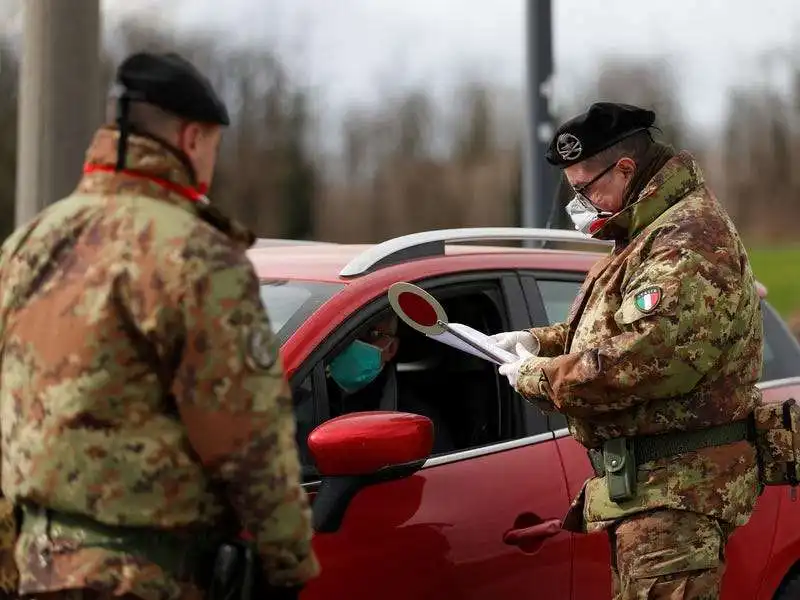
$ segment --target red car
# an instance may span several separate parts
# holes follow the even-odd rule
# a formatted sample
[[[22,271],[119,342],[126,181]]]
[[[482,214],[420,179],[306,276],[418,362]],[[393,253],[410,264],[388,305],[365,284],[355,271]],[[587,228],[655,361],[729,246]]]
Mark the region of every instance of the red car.
[[[607,534],[576,535],[560,530],[560,521],[583,481],[593,474],[585,450],[569,436],[562,417],[544,415],[514,392],[492,364],[440,344],[400,324],[398,353],[381,374],[379,387],[354,403],[331,382],[329,363],[372,324],[390,314],[386,289],[396,281],[414,282],[437,296],[453,322],[463,323],[489,334],[562,321],[587,271],[599,256],[597,252],[489,245],[482,243],[506,239],[587,243],[588,239],[572,231],[491,228],[433,231],[397,238],[372,247],[263,240],[249,255],[262,282],[262,296],[282,344],[282,357],[293,388],[306,487],[313,500],[316,533],[314,545],[323,566],[322,574],[303,591],[303,600],[355,599],[414,600],[524,598],[605,600],[611,597]],[[800,598],[800,505],[786,488],[770,488],[761,496],[749,524],[735,533],[729,544],[722,598],[747,600]],[[769,402],[800,397],[800,346],[765,298],[763,308],[766,342],[762,387]],[[429,456],[430,424],[432,420],[437,436],[433,454]],[[453,242],[482,242],[468,246]]]

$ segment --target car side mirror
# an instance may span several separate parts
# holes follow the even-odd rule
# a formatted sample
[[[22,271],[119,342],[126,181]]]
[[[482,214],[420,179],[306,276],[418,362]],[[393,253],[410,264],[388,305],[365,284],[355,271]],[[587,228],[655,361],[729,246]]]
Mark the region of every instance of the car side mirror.
[[[371,411],[343,415],[325,422],[313,430],[308,437],[308,448],[323,479],[313,504],[313,521],[316,532],[329,533],[338,530],[348,506],[356,494],[366,486],[410,476],[421,468],[431,452],[434,438],[432,420],[420,415],[387,411]]]

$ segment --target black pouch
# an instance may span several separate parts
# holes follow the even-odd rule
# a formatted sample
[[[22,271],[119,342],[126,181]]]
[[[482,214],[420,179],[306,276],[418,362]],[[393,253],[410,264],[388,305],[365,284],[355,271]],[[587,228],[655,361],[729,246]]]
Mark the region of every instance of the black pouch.
[[[216,553],[211,580],[207,596],[208,600],[298,600],[301,587],[273,587],[267,582],[262,564],[256,551],[254,543],[243,540],[236,540],[227,542],[219,546]]]
[[[800,473],[800,405],[792,398],[780,403],[766,403],[755,408],[752,418],[759,469],[759,479],[762,486],[787,485],[794,487],[798,485]]]
[[[633,499],[636,493],[637,469],[632,439],[621,437],[605,441],[603,448],[603,461],[605,469],[605,474],[610,500],[616,503],[622,503]]]
[[[209,600],[251,600],[257,592],[258,578],[262,577],[260,566],[252,544],[244,541],[225,542],[218,547],[214,561],[212,575],[208,593]],[[262,594],[258,595],[263,598]]]

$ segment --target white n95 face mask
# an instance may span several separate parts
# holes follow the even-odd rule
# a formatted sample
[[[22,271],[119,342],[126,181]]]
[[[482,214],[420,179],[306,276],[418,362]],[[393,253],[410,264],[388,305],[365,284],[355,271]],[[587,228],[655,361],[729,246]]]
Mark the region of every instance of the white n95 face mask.
[[[588,236],[592,234],[591,228],[593,223],[599,219],[605,218],[612,215],[609,213],[599,211],[586,197],[579,193],[576,193],[572,200],[566,205],[565,209],[569,217],[572,221],[576,230]]]

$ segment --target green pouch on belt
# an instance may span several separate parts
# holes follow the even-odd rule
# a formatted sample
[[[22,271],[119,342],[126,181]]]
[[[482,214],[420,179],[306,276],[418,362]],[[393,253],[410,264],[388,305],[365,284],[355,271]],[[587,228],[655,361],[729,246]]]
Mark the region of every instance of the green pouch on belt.
[[[621,503],[631,500],[635,496],[636,488],[637,467],[633,445],[633,439],[621,437],[605,441],[603,448],[603,458],[610,501]]]

